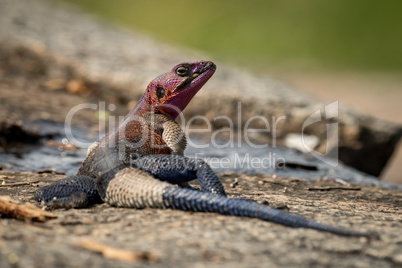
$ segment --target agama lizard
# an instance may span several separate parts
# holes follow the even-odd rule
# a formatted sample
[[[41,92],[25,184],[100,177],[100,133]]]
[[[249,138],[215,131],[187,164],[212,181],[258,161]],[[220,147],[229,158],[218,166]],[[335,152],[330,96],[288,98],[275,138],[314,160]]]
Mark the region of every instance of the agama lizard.
[[[198,61],[196,62],[178,64],[171,71],[156,78],[148,86],[145,93],[134,108],[128,114],[116,129],[91,146],[87,156],[77,174],[41,188],[35,193],[35,200],[46,202],[48,208],[61,208],[84,207],[97,202],[105,202],[113,206],[137,208],[169,208],[187,211],[214,212],[221,214],[257,218],[293,227],[310,228],[347,236],[367,236],[367,233],[326,225],[247,200],[226,197],[224,189],[218,178],[205,161],[184,157],[183,152],[186,146],[185,136],[175,119],[184,109],[195,95],[217,70],[215,64],[209,61]],[[201,186],[201,190],[191,187],[186,183],[197,178]]]

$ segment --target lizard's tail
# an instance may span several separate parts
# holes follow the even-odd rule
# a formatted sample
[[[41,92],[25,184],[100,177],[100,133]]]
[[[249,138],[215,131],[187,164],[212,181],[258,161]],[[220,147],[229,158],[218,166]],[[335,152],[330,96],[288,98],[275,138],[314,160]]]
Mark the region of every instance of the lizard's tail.
[[[164,203],[173,209],[177,209],[187,211],[212,212],[228,215],[256,218],[266,221],[270,221],[285,225],[292,227],[296,227],[309,228],[332,233],[345,236],[365,236],[370,237],[374,235],[370,233],[356,231],[322,224],[312,220],[293,215],[277,209],[242,199],[234,199],[228,198],[222,195],[218,195],[194,190],[175,187],[168,187],[164,189],[163,197]]]
[[[345,236],[363,236],[372,237],[374,234],[345,229],[322,224],[315,221],[287,213],[283,211],[253,202],[242,199],[232,199],[220,194],[216,194],[185,188],[176,187],[169,183],[160,181],[154,178],[147,173],[134,168],[127,168],[120,171],[106,180],[104,194],[101,193],[105,202],[115,206],[141,208],[149,207],[158,208],[169,208],[187,211],[204,212],[212,212],[229,215],[262,219],[293,227],[309,228]]]

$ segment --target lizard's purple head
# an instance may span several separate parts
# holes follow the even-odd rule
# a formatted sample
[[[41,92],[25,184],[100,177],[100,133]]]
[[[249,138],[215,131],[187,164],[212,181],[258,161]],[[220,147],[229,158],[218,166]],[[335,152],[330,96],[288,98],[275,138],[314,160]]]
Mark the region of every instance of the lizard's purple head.
[[[216,66],[212,61],[198,61],[194,62],[177,64],[171,71],[160,76],[153,80],[148,86],[144,96],[146,102],[154,107],[157,114],[159,112],[168,115],[174,119],[180,114],[196,94],[215,72]]]

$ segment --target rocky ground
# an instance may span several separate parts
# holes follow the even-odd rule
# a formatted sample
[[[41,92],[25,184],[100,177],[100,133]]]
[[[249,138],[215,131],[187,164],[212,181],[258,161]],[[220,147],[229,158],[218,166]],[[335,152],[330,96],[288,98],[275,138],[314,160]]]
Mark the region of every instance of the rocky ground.
[[[296,229],[254,219],[230,217],[207,213],[192,213],[177,211],[149,209],[140,210],[116,208],[103,204],[84,209],[62,210],[53,211],[59,218],[42,223],[3,218],[0,222],[0,235],[3,241],[0,245],[0,262],[2,267],[84,267],[88,266],[113,267],[145,266],[150,267],[218,267],[295,267],[396,267],[402,264],[402,218],[401,214],[402,198],[402,191],[390,190],[369,186],[359,186],[350,190],[334,189],[346,186],[333,180],[324,180],[314,183],[294,178],[282,178],[273,176],[249,176],[238,174],[219,174],[230,198],[246,198],[329,224],[361,230],[369,230],[379,233],[379,239],[353,238],[343,237],[306,229]],[[33,193],[39,187],[61,178],[62,176],[24,172],[0,171],[0,179],[8,184],[26,182],[31,184],[12,187],[1,186],[0,195],[10,195],[13,199],[40,205],[32,200]],[[236,186],[232,185],[235,180],[239,182]]]

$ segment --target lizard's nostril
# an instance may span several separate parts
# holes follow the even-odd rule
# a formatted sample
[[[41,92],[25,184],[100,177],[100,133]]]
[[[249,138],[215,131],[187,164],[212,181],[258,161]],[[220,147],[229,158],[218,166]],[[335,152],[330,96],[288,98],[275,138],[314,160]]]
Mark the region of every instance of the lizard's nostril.
[[[205,69],[215,68],[216,70],[216,66],[213,62],[209,61],[204,61],[204,69]]]

